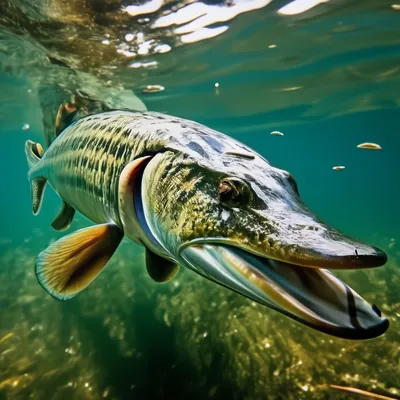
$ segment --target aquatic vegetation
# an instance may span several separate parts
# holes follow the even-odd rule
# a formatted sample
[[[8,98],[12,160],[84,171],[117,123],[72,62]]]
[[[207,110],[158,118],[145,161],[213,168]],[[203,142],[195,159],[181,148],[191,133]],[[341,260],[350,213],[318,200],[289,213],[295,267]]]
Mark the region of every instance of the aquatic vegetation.
[[[188,356],[197,368],[200,377],[208,376],[217,370],[223,380],[216,383],[211,392],[220,399],[228,381],[236,399],[264,399],[267,392],[269,399],[347,399],[349,394],[336,392],[332,394],[329,384],[354,386],[390,396],[399,394],[398,377],[400,373],[399,357],[400,329],[399,259],[389,262],[386,272],[375,270],[345,272],[346,279],[353,286],[366,288],[370,302],[382,302],[384,311],[393,325],[382,338],[364,342],[351,342],[316,333],[284,318],[254,303],[228,293],[225,289],[214,287],[192,275],[185,274],[185,280],[180,282],[180,290],[173,295],[167,294],[159,296],[158,315],[177,331],[177,350],[183,355]]]
[[[352,342],[318,333],[209,282],[189,271],[181,271],[174,281],[162,285],[154,283],[146,274],[141,249],[125,241],[121,250],[111,261],[111,265],[88,290],[69,302],[59,302],[47,296],[37,284],[33,269],[35,251],[47,245],[44,236],[32,248],[21,247],[12,249],[2,246],[0,260],[0,280],[7,283],[0,292],[0,363],[0,396],[22,398],[27,393],[36,398],[71,399],[125,398],[134,395],[139,398],[165,398],[192,393],[195,398],[265,399],[266,392],[269,399],[348,399],[348,393],[336,391],[328,385],[351,386],[394,397],[398,394],[400,323],[399,273],[399,261],[394,248],[389,250],[393,257],[387,266],[388,270],[351,271],[342,273],[355,288],[362,287],[369,301],[383,304],[383,310],[391,321],[391,327],[384,336],[370,341]]]
[[[0,363],[5,367],[0,369],[0,398],[2,393],[14,398],[30,392],[34,397],[59,399],[72,398],[98,399],[107,391],[115,396],[119,389],[110,390],[107,386],[107,381],[118,375],[118,371],[127,361],[141,358],[136,345],[135,325],[130,314],[132,300],[137,304],[141,302],[137,295],[131,265],[127,266],[123,260],[114,260],[110,273],[99,279],[101,285],[74,303],[64,308],[63,303],[42,296],[42,291],[38,287],[32,266],[35,259],[22,248],[18,248],[1,252],[1,278],[4,279],[12,273],[15,278],[0,294],[0,304],[2,311],[0,318]],[[115,359],[118,359],[118,369],[108,371],[104,366],[109,363],[115,367]],[[120,293],[127,302],[122,307],[119,303]],[[109,290],[116,285],[121,291]],[[99,299],[103,296],[107,296],[106,302]],[[127,380],[128,390],[132,383]]]

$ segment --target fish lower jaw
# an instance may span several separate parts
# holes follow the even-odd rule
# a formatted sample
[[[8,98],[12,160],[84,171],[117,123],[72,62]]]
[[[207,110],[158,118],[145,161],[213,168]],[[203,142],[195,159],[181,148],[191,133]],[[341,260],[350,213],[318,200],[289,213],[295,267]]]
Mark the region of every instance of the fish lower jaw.
[[[376,306],[371,306],[360,296],[328,270],[320,268],[308,268],[280,261],[258,256],[238,248],[218,243],[202,242],[197,241],[194,245],[187,245],[180,249],[180,256],[183,264],[203,276],[215,282],[279,312],[308,326],[331,335],[352,339],[366,339],[380,335],[388,328],[388,319],[382,318]]]

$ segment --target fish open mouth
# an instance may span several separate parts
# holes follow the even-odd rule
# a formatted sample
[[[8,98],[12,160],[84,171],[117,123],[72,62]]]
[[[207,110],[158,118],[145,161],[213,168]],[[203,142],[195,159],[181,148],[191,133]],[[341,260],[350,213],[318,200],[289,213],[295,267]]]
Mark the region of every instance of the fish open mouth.
[[[335,336],[350,339],[368,339],[376,337],[382,334],[387,330],[389,323],[387,319],[382,317],[378,307],[370,305],[347,285],[329,271],[314,264],[312,268],[259,256],[237,247],[219,243],[194,241],[180,247],[180,256],[186,265],[201,275],[262,304],[274,309],[306,325],[323,332]],[[374,266],[374,261],[370,255],[365,255],[365,267]],[[363,255],[357,259],[357,268],[363,265]],[[378,267],[382,262],[382,256],[377,256],[375,262]],[[344,265],[346,260],[344,257],[338,257],[339,264]],[[332,259],[327,264],[332,267]]]

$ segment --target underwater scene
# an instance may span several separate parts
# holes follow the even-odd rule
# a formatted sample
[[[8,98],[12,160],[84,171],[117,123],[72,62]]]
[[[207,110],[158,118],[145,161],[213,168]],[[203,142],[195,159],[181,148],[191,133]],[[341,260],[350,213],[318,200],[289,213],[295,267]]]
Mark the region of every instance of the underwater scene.
[[[245,399],[400,399],[400,5],[393,0],[178,0],[0,0],[0,63],[2,170],[0,249],[0,399]]]

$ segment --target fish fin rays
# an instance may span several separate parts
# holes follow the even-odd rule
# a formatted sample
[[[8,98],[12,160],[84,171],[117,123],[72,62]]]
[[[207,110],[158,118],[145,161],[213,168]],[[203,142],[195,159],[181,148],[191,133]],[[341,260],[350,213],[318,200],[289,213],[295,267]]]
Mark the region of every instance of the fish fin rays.
[[[147,271],[150,277],[156,282],[167,282],[171,280],[175,277],[179,270],[179,265],[156,254],[146,248],[145,258]]]
[[[55,218],[51,224],[51,225],[55,230],[59,231],[63,231],[69,228],[72,222],[73,218],[75,214],[75,209],[63,200],[62,207],[59,213]]]
[[[94,226],[77,231],[60,239],[51,245],[38,256],[35,267],[35,272],[38,280],[44,289],[54,297],[60,300],[66,300],[72,298],[90,284],[98,275],[102,270],[117,248],[123,237],[123,233],[115,224],[104,224]]]

